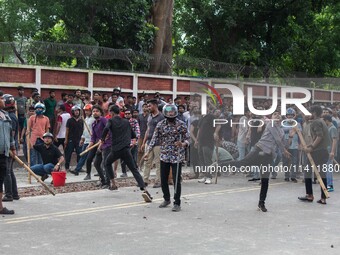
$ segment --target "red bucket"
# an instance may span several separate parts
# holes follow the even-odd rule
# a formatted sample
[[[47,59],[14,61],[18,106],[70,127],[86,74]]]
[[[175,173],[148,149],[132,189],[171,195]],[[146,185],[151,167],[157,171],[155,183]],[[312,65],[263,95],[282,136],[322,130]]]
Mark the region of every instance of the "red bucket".
[[[62,171],[55,171],[51,173],[53,181],[53,183],[54,187],[63,186],[65,185],[66,177],[66,172]]]

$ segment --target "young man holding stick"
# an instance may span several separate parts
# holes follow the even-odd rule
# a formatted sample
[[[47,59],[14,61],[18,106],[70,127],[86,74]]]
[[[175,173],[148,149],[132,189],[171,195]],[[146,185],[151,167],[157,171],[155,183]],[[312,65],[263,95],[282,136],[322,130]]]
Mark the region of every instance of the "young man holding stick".
[[[146,188],[142,177],[138,171],[137,167],[133,159],[130,148],[132,138],[133,139],[132,143],[136,143],[136,134],[132,130],[131,126],[128,120],[119,116],[120,110],[118,106],[114,105],[109,109],[113,118],[109,119],[103,132],[101,138],[102,143],[105,143],[108,134],[111,133],[111,151],[104,164],[108,174],[111,181],[111,189],[117,189],[114,179],[114,174],[112,166],[112,163],[119,159],[123,160],[129,168],[140,188],[143,192],[142,195],[146,203],[147,202],[152,202],[152,198]]]
[[[310,153],[313,160],[317,169],[312,169],[312,163],[310,162],[305,168],[305,180],[306,196],[298,197],[298,199],[302,201],[313,202],[314,198],[313,193],[312,183],[313,171],[319,171],[320,175],[325,186],[327,187],[327,183],[326,174],[328,167],[327,163],[329,156],[327,148],[330,144],[328,129],[324,121],[321,117],[322,113],[322,108],[319,106],[312,106],[310,110],[311,114],[312,114],[311,119],[312,121],[310,126],[313,142],[302,149],[307,153]],[[321,187],[321,199],[316,202],[322,204],[326,204],[326,196]]]
[[[11,151],[13,159],[16,155],[15,143],[13,135],[12,130],[11,120],[7,113],[3,110],[5,106],[5,103],[3,97],[3,93],[4,92],[0,91],[0,130],[5,131],[0,133],[0,197],[2,199],[3,192],[3,185],[6,174],[7,169],[7,165],[9,157]],[[0,214],[14,214],[14,210],[10,210],[3,206],[2,201],[0,198]]]
[[[154,133],[150,142],[146,149],[145,161],[148,159],[148,155],[155,145],[158,140],[161,146],[160,151],[161,179],[161,184],[164,200],[159,207],[162,208],[167,207],[170,203],[170,195],[168,182],[168,178],[171,167],[175,191],[174,196],[174,204],[172,211],[176,212],[180,211],[181,199],[180,201],[181,191],[181,173],[182,163],[185,158],[185,148],[189,146],[189,136],[186,124],[182,121],[176,118],[178,114],[177,106],[170,104],[163,106],[163,114],[165,119],[159,122],[156,127]]]

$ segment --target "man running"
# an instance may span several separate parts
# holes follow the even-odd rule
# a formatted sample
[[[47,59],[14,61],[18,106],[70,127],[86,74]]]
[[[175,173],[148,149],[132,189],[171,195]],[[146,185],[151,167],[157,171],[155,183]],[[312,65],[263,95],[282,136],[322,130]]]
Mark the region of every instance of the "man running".
[[[109,175],[111,182],[111,189],[117,189],[114,179],[114,174],[112,166],[112,163],[119,159],[123,160],[129,168],[140,188],[143,192],[142,195],[146,203],[147,202],[152,202],[152,198],[146,188],[142,177],[138,171],[137,167],[132,157],[130,147],[131,139],[136,139],[136,134],[132,130],[131,126],[128,120],[119,116],[120,110],[118,106],[115,105],[110,108],[112,118],[108,120],[108,121],[101,137],[102,143],[105,143],[106,137],[111,130],[112,143],[111,148],[111,152],[106,160],[105,165],[106,170]]]

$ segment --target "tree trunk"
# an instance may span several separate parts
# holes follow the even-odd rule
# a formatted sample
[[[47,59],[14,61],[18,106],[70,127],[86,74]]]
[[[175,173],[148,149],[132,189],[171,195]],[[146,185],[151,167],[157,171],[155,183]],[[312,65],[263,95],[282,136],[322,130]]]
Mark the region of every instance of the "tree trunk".
[[[18,52],[14,43],[11,43],[11,46],[14,53],[21,63],[21,64],[25,64],[25,60],[24,60],[19,52]]]
[[[153,25],[158,28],[154,41],[153,46],[150,51],[153,58],[151,62],[150,71],[152,73],[158,73],[171,74],[172,64],[172,30],[173,10],[174,0],[154,0],[151,12],[151,18]]]

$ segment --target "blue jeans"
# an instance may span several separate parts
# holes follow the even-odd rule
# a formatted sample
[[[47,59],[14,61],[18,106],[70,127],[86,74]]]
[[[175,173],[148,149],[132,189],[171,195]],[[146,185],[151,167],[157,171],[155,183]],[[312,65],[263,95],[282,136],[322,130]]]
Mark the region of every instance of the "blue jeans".
[[[288,170],[290,171],[285,171],[285,178],[296,178],[296,176],[298,169],[299,157],[299,153],[298,149],[288,149],[288,152],[293,156],[289,159],[285,157],[282,157],[283,164],[284,165],[286,170],[290,169]],[[291,163],[290,161],[291,159]]]
[[[77,157],[77,161],[78,163],[80,158],[79,154],[81,153],[81,148],[83,148],[79,146],[79,143],[75,143],[74,141],[70,140],[67,145],[65,149],[65,166],[66,170],[68,170],[70,166],[71,157],[74,150],[75,152],[76,150]]]
[[[55,165],[51,163],[49,163],[44,165],[42,164],[38,164],[31,167],[31,170],[36,174],[40,176],[42,176],[46,174],[51,174],[51,173],[53,170]]]
[[[80,158],[75,169],[74,170],[74,171],[79,172],[82,168],[86,162],[88,154],[88,151],[87,153],[80,157]],[[81,151],[80,153],[84,151],[85,149],[86,151],[86,149],[89,144],[87,143],[85,144],[83,144],[82,148],[81,146]]]
[[[31,148],[30,151],[31,166],[33,166],[37,164],[41,164],[43,163],[42,158],[39,152],[37,151],[33,148]],[[35,145],[38,145],[43,143],[44,142],[40,139],[37,139]]]
[[[334,168],[333,161],[329,159],[327,163],[328,167],[328,170],[326,175],[327,179],[327,184],[328,186],[332,186],[333,188],[333,174]]]

